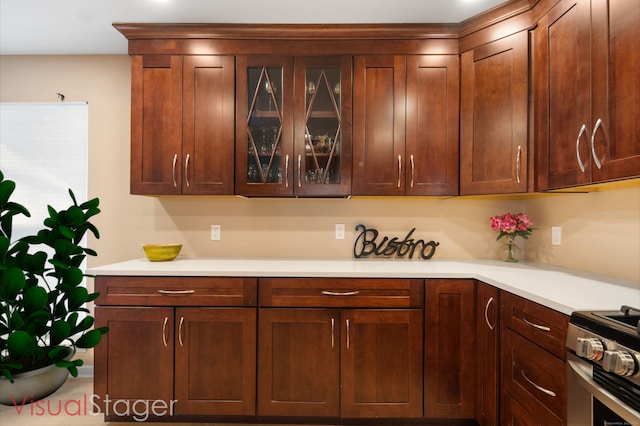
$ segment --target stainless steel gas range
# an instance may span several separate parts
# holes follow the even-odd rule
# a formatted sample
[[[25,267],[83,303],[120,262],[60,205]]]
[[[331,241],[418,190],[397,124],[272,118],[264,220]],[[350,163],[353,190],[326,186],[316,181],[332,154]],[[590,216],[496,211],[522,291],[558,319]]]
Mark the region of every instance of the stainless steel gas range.
[[[640,425],[640,309],[624,306],[618,311],[575,312],[571,315],[567,337],[568,425],[584,426]]]

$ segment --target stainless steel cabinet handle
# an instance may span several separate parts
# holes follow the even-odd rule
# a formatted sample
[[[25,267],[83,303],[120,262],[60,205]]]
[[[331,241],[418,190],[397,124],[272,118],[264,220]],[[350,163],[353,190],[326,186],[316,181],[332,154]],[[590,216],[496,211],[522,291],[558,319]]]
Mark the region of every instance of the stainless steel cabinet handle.
[[[413,188],[414,186],[414,175],[415,169],[414,156],[412,153],[410,157],[411,171],[411,178],[410,187]]]
[[[518,147],[516,159],[516,179],[518,184],[521,183],[520,175],[521,159],[521,145],[518,146]]]
[[[161,294],[172,295],[180,295],[191,294],[195,293],[195,290],[191,289],[187,290],[163,290],[161,289],[156,291]]]
[[[335,346],[335,319],[333,318],[331,318],[331,348],[334,348]]]
[[[602,121],[599,117],[594,126],[591,137],[591,150],[593,159],[598,169],[602,169],[602,164],[595,151],[595,136],[597,131],[600,127],[602,125]]]
[[[348,318],[346,321],[346,348],[349,349],[350,347],[350,322]]]
[[[494,299],[493,297],[490,297],[486,304],[485,308],[484,313],[485,320],[490,330],[494,330],[494,326],[490,323],[488,316],[488,310],[491,303],[493,303]]]
[[[587,130],[586,125],[587,124],[583,124],[579,132],[576,142],[576,155],[579,167],[582,172],[585,172],[585,168],[584,164],[581,159],[580,156],[579,150],[580,140],[582,136],[586,131]]]
[[[299,153],[298,158],[298,186],[300,189],[301,185],[301,156]]]
[[[180,318],[178,335],[179,339],[179,343],[181,347],[184,346],[183,341],[183,337],[182,332],[183,334],[183,329],[184,317],[182,317]]]
[[[527,324],[537,329],[548,332],[552,330],[549,327],[536,324],[529,321],[525,318],[523,316],[523,321]]]
[[[354,296],[359,294],[359,291],[336,292],[331,291],[324,291],[320,292],[324,295],[331,296]]]
[[[189,187],[190,185],[188,172],[189,168],[189,164],[190,156],[188,153],[186,156],[185,165],[185,169],[184,174],[186,187]]]
[[[177,156],[178,158],[177,154],[174,154],[173,160],[172,163],[172,176],[173,186],[177,188],[176,170]]]
[[[167,347],[167,338],[166,334],[168,319],[168,317],[165,317],[164,319],[162,333],[162,338],[164,346]]]
[[[288,173],[289,155],[287,154],[285,157],[285,187],[289,188]]]
[[[525,373],[523,369],[521,369],[521,374],[524,379],[535,388],[540,391],[550,396],[555,397],[556,397],[556,393],[552,391],[538,385],[528,378]]]
[[[398,155],[398,174],[397,187],[400,188],[401,184],[402,166],[402,156],[400,155]]]

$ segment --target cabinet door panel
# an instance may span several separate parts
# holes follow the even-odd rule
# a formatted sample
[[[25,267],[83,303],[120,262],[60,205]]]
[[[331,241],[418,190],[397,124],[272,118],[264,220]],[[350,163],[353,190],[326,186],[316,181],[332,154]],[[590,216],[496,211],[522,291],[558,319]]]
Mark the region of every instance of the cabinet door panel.
[[[354,137],[353,168],[353,195],[404,195],[405,183],[403,178],[405,135],[405,103],[406,65],[404,56],[356,56],[354,60],[354,112],[353,133]]]
[[[476,370],[477,366],[476,355],[468,350],[475,347],[475,323],[469,319],[474,318],[475,306],[474,280],[426,280],[425,333],[425,369],[424,380],[425,388],[424,403],[425,417],[442,418],[473,418],[475,414]]]
[[[181,190],[182,158],[182,56],[149,55],[149,56],[131,56],[132,81],[131,140],[131,193],[152,195],[179,194]]]
[[[230,56],[185,56],[184,64],[183,160],[184,173],[182,188],[183,194],[233,194],[234,164],[234,110],[235,106],[234,101],[234,58]]]
[[[95,315],[97,327],[107,326],[111,330],[103,336],[103,341],[95,348],[95,392],[103,402],[108,394],[109,400],[164,400],[168,405],[173,398],[173,357],[174,347],[173,318],[174,312],[173,308],[115,307],[107,307],[97,306]],[[109,406],[109,413],[114,413],[113,409]],[[106,412],[104,405],[101,412]]]
[[[460,194],[475,194],[525,192],[527,188],[528,106],[528,33],[524,31],[461,54],[461,95],[460,172]]]
[[[236,92],[236,193],[242,195],[291,196],[294,188],[293,181],[293,57],[241,55],[237,57]]]
[[[322,309],[282,309],[268,308],[259,310],[258,369],[258,415],[273,416],[339,416],[339,311]]]
[[[405,179],[406,183],[405,195],[458,195],[459,125],[459,60],[457,56],[449,55],[426,55],[424,56],[408,56],[407,61],[407,106]]]
[[[534,73],[536,128],[536,134],[538,153],[538,189],[556,188],[590,182],[591,165],[589,149],[590,123],[590,57],[589,1],[577,0],[563,0],[541,19],[538,27],[534,32]],[[584,173],[580,168],[580,162],[584,165]]]
[[[256,348],[256,310],[249,308],[181,308],[176,310],[176,365],[175,394],[177,402],[176,413],[183,414],[250,415],[255,414]]]
[[[602,124],[595,133],[593,151],[602,167],[598,167],[595,157],[592,162],[592,179],[596,182],[640,175],[640,97],[640,51],[637,47],[640,40],[640,2],[617,0],[600,0],[592,2],[592,80],[593,88],[591,132],[601,119]]]
[[[341,383],[342,381],[341,412],[342,417],[422,417],[422,338],[422,310],[356,310],[343,312],[342,323],[343,330]]]
[[[295,122],[295,170],[294,175],[295,195],[304,196],[346,196],[351,194],[352,144],[351,130],[352,114],[352,56],[318,56],[316,57],[296,57],[294,66],[295,78],[294,84]]]
[[[478,343],[476,347],[478,366],[477,372],[478,386],[476,405],[476,419],[481,426],[497,426],[499,417],[498,406],[499,385],[498,381],[499,363],[499,319],[500,309],[499,294],[496,288],[477,281],[476,286],[476,318]]]

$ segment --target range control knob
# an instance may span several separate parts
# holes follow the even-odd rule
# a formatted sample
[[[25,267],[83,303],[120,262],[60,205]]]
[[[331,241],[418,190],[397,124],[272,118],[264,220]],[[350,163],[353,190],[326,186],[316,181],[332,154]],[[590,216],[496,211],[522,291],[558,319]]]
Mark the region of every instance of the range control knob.
[[[637,372],[638,368],[637,360],[630,354],[624,351],[614,351],[608,350],[604,352],[602,364],[603,370],[622,376],[629,376],[633,375]]]
[[[581,357],[591,360],[597,361],[602,359],[604,352],[605,348],[602,341],[596,338],[578,338],[576,345],[576,354]]]

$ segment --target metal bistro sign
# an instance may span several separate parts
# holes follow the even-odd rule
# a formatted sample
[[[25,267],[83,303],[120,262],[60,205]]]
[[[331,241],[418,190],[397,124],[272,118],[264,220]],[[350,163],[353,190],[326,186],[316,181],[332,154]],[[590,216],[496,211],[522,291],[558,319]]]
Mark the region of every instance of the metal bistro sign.
[[[427,242],[421,239],[415,240],[411,237],[416,228],[411,229],[401,241],[398,237],[389,238],[385,236],[378,240],[379,232],[375,229],[367,229],[364,225],[360,224],[355,227],[355,231],[360,231],[356,238],[354,246],[354,254],[355,258],[361,258],[373,255],[378,256],[391,257],[393,256],[402,258],[405,257],[412,258],[416,251],[419,253],[422,259],[430,259],[434,254],[439,243],[432,240]]]

